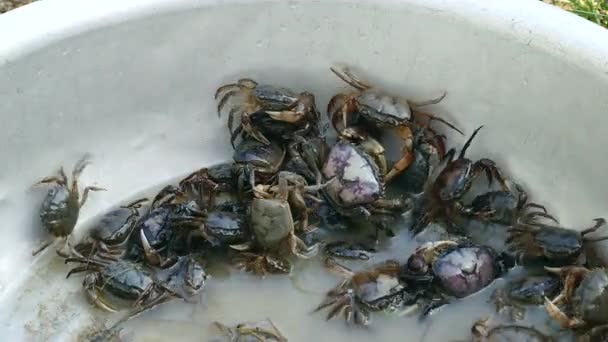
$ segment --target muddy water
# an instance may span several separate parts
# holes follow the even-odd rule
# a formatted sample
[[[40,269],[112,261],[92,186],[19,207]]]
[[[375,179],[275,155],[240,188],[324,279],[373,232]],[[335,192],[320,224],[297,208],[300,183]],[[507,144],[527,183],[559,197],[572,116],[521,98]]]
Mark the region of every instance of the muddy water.
[[[226,267],[217,267],[209,271],[212,276],[203,294],[192,303],[175,300],[138,316],[124,324],[119,336],[126,341],[210,341],[219,334],[210,324],[214,321],[232,323],[270,318],[291,341],[368,341],[372,340],[439,341],[467,340],[472,322],[495,312],[493,306],[487,299],[494,289],[503,285],[503,280],[496,281],[492,286],[473,296],[457,301],[437,312],[427,321],[419,322],[416,315],[392,315],[377,313],[373,314],[371,327],[367,329],[348,328],[340,318],[325,322],[326,312],[311,313],[323,299],[325,292],[342,279],[324,270],[319,260],[297,262],[292,276],[272,276],[263,280]],[[120,314],[108,314],[88,305],[82,292],[80,276],[64,279],[68,268],[49,248],[33,267],[25,283],[5,304],[14,310],[2,313],[1,321],[9,322],[8,331],[19,340],[83,341],[104,326],[108,326],[119,318]],[[422,238],[413,238],[405,227],[397,227],[397,236],[378,245],[379,252],[368,262],[348,262],[347,266],[356,269],[391,258],[404,261]],[[533,324],[542,330],[554,328],[541,309],[530,312],[524,324]],[[158,187],[124,200],[125,203],[144,195],[152,196]],[[82,224],[81,233],[97,219],[92,218]]]

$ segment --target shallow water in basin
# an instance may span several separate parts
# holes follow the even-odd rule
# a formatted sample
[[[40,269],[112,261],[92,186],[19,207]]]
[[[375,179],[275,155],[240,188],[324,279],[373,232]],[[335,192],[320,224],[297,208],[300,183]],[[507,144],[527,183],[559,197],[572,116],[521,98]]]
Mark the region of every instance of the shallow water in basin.
[[[210,341],[219,334],[210,324],[214,321],[233,323],[271,318],[290,341],[365,341],[376,340],[441,341],[466,340],[473,322],[494,313],[494,307],[487,299],[494,289],[504,284],[504,280],[498,280],[490,287],[468,298],[454,302],[437,312],[427,321],[419,322],[416,315],[402,316],[374,313],[371,327],[366,329],[347,327],[340,318],[325,322],[327,311],[311,313],[323,299],[325,293],[342,279],[326,271],[318,260],[301,261],[296,264],[292,276],[272,276],[262,280],[227,267],[210,270],[211,275],[204,293],[192,303],[176,300],[162,305],[140,315],[123,324],[120,336],[126,341]],[[2,313],[1,321],[8,322],[8,330],[21,340],[39,341],[43,340],[82,341],[103,326],[107,326],[119,318],[121,314],[108,314],[88,305],[81,287],[81,277],[77,276],[65,279],[68,267],[52,248],[44,252],[33,267],[25,283],[5,304],[14,310]],[[379,252],[367,262],[347,262],[347,266],[357,269],[391,258],[404,261],[419,243],[403,226],[396,229],[397,236],[378,245]],[[530,311],[524,325],[534,325],[542,330],[553,327],[541,308]],[[159,186],[142,194],[138,194],[124,201],[126,203],[143,195],[153,195]],[[81,224],[80,233],[86,232],[86,227],[95,221],[94,217]]]

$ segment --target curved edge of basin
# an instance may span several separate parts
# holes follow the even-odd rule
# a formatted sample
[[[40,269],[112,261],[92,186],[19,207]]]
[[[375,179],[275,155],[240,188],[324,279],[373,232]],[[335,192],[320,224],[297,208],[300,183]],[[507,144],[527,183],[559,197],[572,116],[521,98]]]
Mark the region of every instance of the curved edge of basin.
[[[487,28],[518,40],[525,44],[544,50],[584,69],[596,71],[601,70],[599,76],[608,77],[608,45],[597,43],[608,40],[608,30],[575,15],[539,1],[523,0],[466,0],[457,2],[440,0],[363,0],[359,2],[378,6],[414,6],[457,20],[465,20],[477,26]],[[0,16],[0,66],[12,60],[60,40],[88,31],[126,21],[159,13],[168,13],[215,5],[222,5],[281,2],[281,0],[152,0],[107,0],[100,2],[86,2],[75,0],[43,0],[22,7]],[[306,1],[292,1],[293,4],[304,4]],[[344,0],[331,0],[337,3],[348,2]]]

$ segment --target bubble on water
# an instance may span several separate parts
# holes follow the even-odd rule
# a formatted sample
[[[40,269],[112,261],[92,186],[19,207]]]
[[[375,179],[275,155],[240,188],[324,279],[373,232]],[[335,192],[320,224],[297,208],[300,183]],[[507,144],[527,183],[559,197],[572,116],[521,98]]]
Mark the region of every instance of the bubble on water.
[[[287,29],[287,25],[285,24],[280,24],[280,30],[282,31],[286,31]]]
[[[258,47],[262,47],[263,45],[263,41],[261,40],[257,40],[256,42],[256,46]]]

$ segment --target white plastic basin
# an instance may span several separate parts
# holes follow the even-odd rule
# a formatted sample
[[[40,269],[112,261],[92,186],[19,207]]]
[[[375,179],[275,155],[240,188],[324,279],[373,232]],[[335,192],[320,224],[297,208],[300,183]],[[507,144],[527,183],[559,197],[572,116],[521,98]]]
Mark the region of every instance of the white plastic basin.
[[[138,193],[187,173],[196,168],[230,158],[231,150],[224,121],[218,120],[212,95],[218,85],[243,76],[314,91],[321,109],[331,95],[345,86],[327,70],[331,64],[346,62],[374,83],[412,98],[429,98],[446,89],[449,96],[432,110],[454,121],[469,134],[480,124],[486,125],[469,151],[473,157],[490,156],[529,189],[533,198],[547,205],[566,226],[584,228],[596,217],[608,216],[607,138],[608,32],[573,15],[532,0],[449,0],[313,1],[111,0],[88,2],[73,0],[45,0],[0,16],[0,203],[0,333],[6,341],[76,340],[94,317],[106,317],[85,303],[78,278],[64,280],[66,268],[51,250],[35,259],[29,253],[43,236],[36,214],[43,192],[30,190],[30,185],[64,165],[68,168],[87,151],[94,162],[84,173],[80,184],[97,184],[110,190],[104,193],[93,193],[81,213],[77,232],[89,218]],[[305,277],[317,294],[299,294],[286,278],[257,282],[240,275],[210,286],[199,304],[172,303],[135,321],[135,340],[205,340],[210,320],[236,321],[272,317],[292,341],[387,340],[417,339],[424,329],[413,319],[377,319],[371,332],[349,332],[338,322],[325,323],[322,315],[308,315],[322,298],[320,293],[338,280],[318,272]],[[471,322],[490,309],[459,303],[440,314],[426,339],[433,342],[466,337]],[[411,251],[412,244],[404,244],[402,257]],[[452,143],[459,147],[463,139],[456,136]]]

